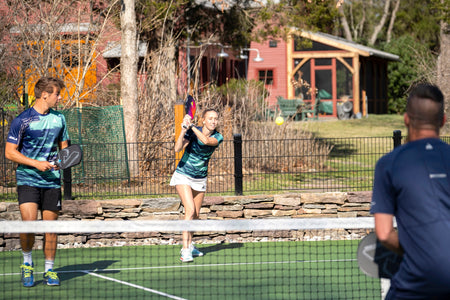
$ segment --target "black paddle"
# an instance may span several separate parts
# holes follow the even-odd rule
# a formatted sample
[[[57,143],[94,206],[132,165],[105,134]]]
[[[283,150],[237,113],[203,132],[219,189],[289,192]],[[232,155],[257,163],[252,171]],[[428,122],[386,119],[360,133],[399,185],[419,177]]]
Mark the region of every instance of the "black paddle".
[[[65,169],[79,164],[81,161],[83,154],[81,147],[77,144],[73,144],[73,145],[67,147],[61,150],[58,154],[55,163],[60,169]]]
[[[358,247],[357,256],[358,264],[361,270],[367,275],[376,278],[391,278],[398,270],[403,257],[391,251],[382,245],[378,240],[375,233],[372,232],[361,240]]]

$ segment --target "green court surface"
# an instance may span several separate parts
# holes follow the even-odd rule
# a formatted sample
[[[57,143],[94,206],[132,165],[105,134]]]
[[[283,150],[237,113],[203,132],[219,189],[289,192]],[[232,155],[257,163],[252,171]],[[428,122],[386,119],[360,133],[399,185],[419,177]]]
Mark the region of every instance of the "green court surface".
[[[61,280],[61,285],[54,287],[43,285],[42,276],[44,264],[42,250],[33,251],[36,285],[28,289],[21,285],[19,265],[22,261],[21,251],[8,251],[0,252],[0,299],[246,299],[381,299],[379,280],[365,276],[359,269],[356,259],[356,251],[359,240],[348,241],[280,242],[264,242],[197,245],[206,255],[194,259],[193,263],[180,263],[179,258],[180,245],[165,245],[59,249],[57,255],[55,266]]]

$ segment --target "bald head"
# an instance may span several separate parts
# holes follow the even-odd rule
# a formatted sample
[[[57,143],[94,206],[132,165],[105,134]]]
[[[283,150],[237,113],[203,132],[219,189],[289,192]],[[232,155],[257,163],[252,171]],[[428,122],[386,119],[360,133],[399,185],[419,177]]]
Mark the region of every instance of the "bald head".
[[[430,84],[418,84],[410,92],[407,102],[406,112],[409,118],[411,127],[416,130],[433,130],[439,133],[439,128],[443,125],[444,115],[444,96],[438,87]]]

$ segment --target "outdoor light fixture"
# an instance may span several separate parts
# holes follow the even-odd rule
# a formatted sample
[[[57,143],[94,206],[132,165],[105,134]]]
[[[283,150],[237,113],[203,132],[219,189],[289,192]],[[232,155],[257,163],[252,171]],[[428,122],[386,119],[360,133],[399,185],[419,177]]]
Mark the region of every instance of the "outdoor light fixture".
[[[253,59],[253,61],[258,62],[263,62],[264,60],[260,55],[260,53],[258,49],[254,48],[245,48],[241,49],[239,57],[241,59],[248,59],[248,55],[245,55],[243,51],[255,51],[257,52],[257,56]]]
[[[222,51],[218,53],[217,56],[217,57],[222,58],[226,58],[230,56],[225,52],[224,53],[224,49],[222,46],[221,50]]]
[[[189,46],[188,49],[191,48],[198,48],[212,46],[217,46],[221,47],[221,51],[215,55],[219,58],[228,58],[229,56],[229,54],[224,51],[224,48],[228,48],[231,46],[225,46],[220,43],[211,43],[207,42],[209,43],[201,43],[197,46]]]
[[[241,48],[239,58],[242,59],[248,59],[248,55],[246,55],[244,54],[242,49]]]
[[[256,62],[262,62],[265,60],[261,57],[260,56],[259,52],[258,51],[256,58],[252,59]]]

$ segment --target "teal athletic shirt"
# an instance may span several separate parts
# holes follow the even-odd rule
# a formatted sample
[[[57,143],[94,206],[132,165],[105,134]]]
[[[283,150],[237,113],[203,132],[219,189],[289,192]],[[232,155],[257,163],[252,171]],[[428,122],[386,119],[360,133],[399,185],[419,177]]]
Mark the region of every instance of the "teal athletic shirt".
[[[44,115],[40,114],[33,108],[29,108],[23,112],[13,120],[8,135],[7,142],[18,145],[18,151],[27,157],[41,161],[55,161],[58,153],[58,142],[62,142],[69,139],[64,115],[54,110],[50,109],[48,113]],[[53,170],[42,172],[33,167],[19,164],[16,171],[17,185],[26,185],[41,188],[57,188],[61,187],[60,174],[60,170]]]
[[[223,140],[223,136],[218,132],[214,131],[210,137],[216,138],[218,141],[218,146],[209,146],[204,144],[200,141],[192,130],[190,130],[185,134],[184,138],[189,140],[190,142],[186,148],[184,153],[177,167],[176,172],[180,173],[192,178],[203,178],[207,177],[208,167],[209,160],[216,148],[221,144]],[[196,128],[201,131],[201,126]]]

